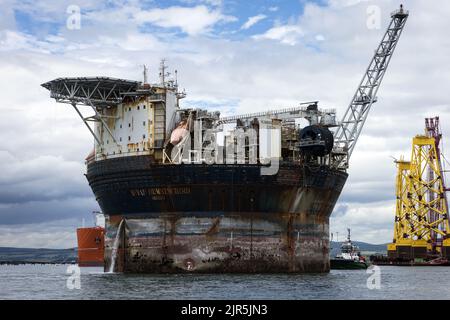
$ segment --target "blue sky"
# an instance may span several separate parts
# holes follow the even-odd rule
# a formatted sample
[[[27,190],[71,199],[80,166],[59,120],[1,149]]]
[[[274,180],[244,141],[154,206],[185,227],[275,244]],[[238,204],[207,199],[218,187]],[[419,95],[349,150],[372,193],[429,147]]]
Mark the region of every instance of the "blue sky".
[[[181,7],[192,7],[204,5],[210,8],[221,7],[224,14],[237,18],[233,21],[215,26],[213,34],[229,36],[230,38],[237,37],[246,37],[263,32],[268,29],[276,22],[282,23],[290,20],[294,20],[303,13],[303,10],[306,3],[312,3],[323,6],[327,4],[327,0],[312,0],[282,1],[268,0],[248,1],[226,0],[222,3],[221,1],[197,1],[183,0],[179,1],[171,0],[165,1],[142,1],[138,4],[142,9],[147,10],[158,8],[165,9],[176,6]],[[14,10],[14,16],[19,30],[32,35],[43,36],[50,34],[57,35],[65,26],[66,20],[64,14],[50,20],[48,16],[42,15],[35,15],[36,10],[33,7],[34,1],[23,1],[21,5]],[[240,29],[243,24],[250,18],[259,15],[266,16],[250,28],[246,29]],[[98,6],[98,8],[113,10],[123,7],[123,4],[119,5],[113,1],[106,1]],[[156,28],[149,23],[142,30],[146,32],[160,31],[161,29]],[[88,8],[84,9],[80,4],[82,14],[89,12],[95,12],[95,9]],[[180,36],[184,36],[182,31],[176,28],[167,31],[180,32]],[[70,4],[78,5],[77,1],[61,1]]]
[[[76,5],[80,8],[83,26],[98,26],[98,21],[93,17],[108,12],[120,11],[127,7],[133,7],[137,10],[148,11],[159,9],[163,11],[173,8],[182,8],[199,9],[203,7],[210,13],[220,12],[224,19],[218,19],[217,23],[211,23],[206,33],[210,37],[218,37],[222,39],[237,40],[242,40],[256,35],[263,34],[274,26],[287,24],[291,25],[297,23],[304,11],[305,5],[313,4],[319,6],[326,6],[328,2],[324,0],[314,0],[274,1],[270,0],[248,1],[227,0],[223,1],[218,0],[140,1],[125,1],[121,2],[115,1],[94,1],[86,5],[86,1],[69,1],[65,0],[58,3],[59,10],[48,5],[45,5],[45,1],[39,2],[37,6],[34,1],[23,1],[12,7],[16,28],[25,34],[31,35],[43,41],[51,35],[55,36],[65,33],[68,14],[62,10],[70,5]],[[168,36],[182,38],[189,36],[189,32],[178,26],[161,27],[158,23],[144,22],[139,24],[139,31],[145,34],[157,34],[162,38]],[[132,18],[131,12],[127,18]]]
[[[84,159],[92,147],[93,139],[72,110],[51,100],[40,84],[58,77],[98,75],[141,80],[143,63],[149,66],[150,80],[156,80],[159,60],[166,57],[170,69],[177,69],[179,82],[188,94],[181,106],[197,106],[220,110],[224,114],[245,113],[294,106],[303,101],[320,100],[321,107],[338,109],[338,117],[342,116],[371,57],[383,34],[391,12],[399,6],[400,0],[257,1],[185,0],[176,1],[22,0],[1,0],[0,5],[0,73],[9,75],[0,79],[0,87],[5,93],[0,109],[2,114],[0,157],[3,173],[0,177],[0,246],[67,247],[76,245],[74,229],[83,221],[92,222],[91,212],[99,209],[83,175],[85,171]],[[407,6],[411,15],[378,95],[378,102],[372,110],[351,160],[350,176],[331,219],[331,231],[344,234],[347,227],[351,228],[354,239],[376,243],[387,242],[392,236],[395,167],[390,156],[410,155],[410,138],[423,131],[424,117],[440,115],[444,133],[450,132],[450,109],[448,99],[450,40],[445,31],[450,29],[450,1],[409,0]],[[81,29],[67,29],[68,5],[78,5],[81,11]],[[374,8],[379,10],[380,28],[368,28],[369,11]]]

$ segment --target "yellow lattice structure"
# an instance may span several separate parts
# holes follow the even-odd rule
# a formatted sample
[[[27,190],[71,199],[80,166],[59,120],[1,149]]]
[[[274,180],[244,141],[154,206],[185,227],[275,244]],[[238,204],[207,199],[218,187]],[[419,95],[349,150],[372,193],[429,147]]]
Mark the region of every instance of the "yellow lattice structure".
[[[407,197],[408,191],[408,183],[410,172],[410,162],[402,160],[396,161],[397,168],[396,185],[396,209],[394,229],[394,236],[393,243],[388,245],[388,254],[390,257],[395,258],[402,255],[405,250],[409,253],[411,246],[411,241],[408,236],[410,233],[410,227],[409,218]]]
[[[445,199],[445,193],[439,159],[440,155],[437,152],[434,138],[425,136],[416,136],[413,140],[413,147],[411,160],[410,181],[408,200],[410,205],[410,210],[412,217],[411,221],[412,225],[411,235],[413,242],[413,246],[422,247],[427,247],[428,250],[436,250],[437,244],[447,237],[449,229],[447,205]]]
[[[388,245],[388,255],[391,257],[407,259],[424,258],[440,254],[448,255],[450,247],[448,211],[439,153],[436,147],[436,141],[434,137],[420,135],[413,138],[411,162],[397,161],[398,172],[396,182],[396,211],[393,243]]]

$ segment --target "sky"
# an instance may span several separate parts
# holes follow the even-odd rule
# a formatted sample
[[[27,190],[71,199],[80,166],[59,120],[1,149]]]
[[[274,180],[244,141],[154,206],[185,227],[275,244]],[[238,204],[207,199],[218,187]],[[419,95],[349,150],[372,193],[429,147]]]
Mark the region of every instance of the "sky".
[[[157,81],[159,59],[165,58],[170,69],[178,69],[178,83],[188,94],[181,106],[196,106],[220,111],[225,115],[294,106],[305,101],[320,100],[321,108],[336,108],[339,116],[343,115],[390,19],[390,12],[398,8],[400,0],[328,0],[240,1],[236,0],[104,1],[0,0],[0,90],[2,94],[0,139],[0,246],[64,248],[76,246],[75,227],[93,224],[93,212],[99,209],[86,180],[84,160],[94,144],[92,137],[74,111],[68,105],[57,104],[40,84],[58,77],[83,76],[107,76],[142,81],[142,64],[148,65],[150,80]],[[395,199],[395,166],[393,158],[410,157],[411,137],[424,132],[424,117],[440,116],[444,135],[444,153],[449,160],[445,145],[450,126],[449,84],[450,76],[450,38],[446,33],[450,28],[450,0],[404,0],[410,17],[361,136],[350,161],[349,178],[331,217],[330,231],[344,236],[347,227],[352,229],[353,240],[384,244],[392,240]]]

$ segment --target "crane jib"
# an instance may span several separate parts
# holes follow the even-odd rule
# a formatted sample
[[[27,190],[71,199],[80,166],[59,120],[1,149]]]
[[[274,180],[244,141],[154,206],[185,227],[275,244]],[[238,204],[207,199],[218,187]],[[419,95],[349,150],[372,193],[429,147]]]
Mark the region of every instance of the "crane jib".
[[[334,163],[336,167],[344,170],[348,168],[349,159],[353,151],[372,105],[377,101],[376,95],[380,86],[386,71],[402,32],[410,12],[404,10],[402,5],[399,9],[391,14],[392,18],[386,31],[354,95],[334,135],[335,139],[334,149],[335,159]]]

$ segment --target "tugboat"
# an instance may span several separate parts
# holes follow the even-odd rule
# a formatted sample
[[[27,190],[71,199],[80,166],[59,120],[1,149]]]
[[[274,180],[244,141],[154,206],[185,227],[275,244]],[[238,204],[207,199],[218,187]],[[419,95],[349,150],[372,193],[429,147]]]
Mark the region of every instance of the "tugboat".
[[[351,240],[351,232],[348,227],[348,236],[346,241],[341,244],[341,253],[337,254],[334,259],[330,259],[330,269],[367,269],[368,265],[365,260],[365,257],[360,255],[359,247],[353,244]]]

